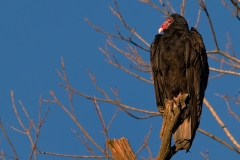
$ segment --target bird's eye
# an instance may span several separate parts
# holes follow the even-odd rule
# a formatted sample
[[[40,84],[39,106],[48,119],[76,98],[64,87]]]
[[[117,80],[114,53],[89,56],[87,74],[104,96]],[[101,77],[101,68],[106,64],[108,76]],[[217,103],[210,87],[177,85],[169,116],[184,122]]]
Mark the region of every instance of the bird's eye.
[[[167,20],[165,23],[168,27],[170,24]]]
[[[173,21],[168,20],[170,21],[166,21],[165,24],[168,26],[170,26],[172,22]]]
[[[167,21],[165,23],[168,27],[170,24],[172,24]]]

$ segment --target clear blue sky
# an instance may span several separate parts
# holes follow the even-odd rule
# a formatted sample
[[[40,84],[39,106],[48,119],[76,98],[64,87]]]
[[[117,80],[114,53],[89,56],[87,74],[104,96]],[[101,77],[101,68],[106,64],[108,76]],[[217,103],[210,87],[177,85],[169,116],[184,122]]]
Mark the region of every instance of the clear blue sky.
[[[65,90],[57,85],[62,81],[56,73],[56,69],[61,70],[61,57],[64,59],[69,81],[74,88],[92,96],[101,96],[93,86],[87,73],[87,67],[97,78],[98,85],[110,94],[110,88],[118,87],[121,102],[134,107],[156,111],[155,100],[153,86],[142,82],[105,62],[106,57],[99,51],[98,47],[105,47],[107,36],[95,31],[83,20],[86,16],[92,23],[109,32],[116,33],[115,24],[119,25],[124,35],[130,35],[110,11],[109,6],[114,6],[112,1],[99,1],[95,0],[87,1],[74,0],[70,1],[62,0],[55,1],[51,0],[32,1],[28,0],[22,1],[10,0],[6,1],[0,0],[0,75],[1,79],[0,92],[0,117],[18,153],[20,159],[28,159],[31,148],[27,136],[19,133],[11,129],[11,125],[21,130],[13,110],[10,95],[10,90],[14,90],[16,103],[25,126],[29,124],[20,107],[18,100],[22,102],[36,124],[40,94],[45,99],[51,99],[50,90],[54,91],[63,104],[70,105]],[[51,103],[44,103],[43,110],[50,108],[50,112],[42,128],[38,146],[43,151],[81,155],[90,155],[71,129],[79,131],[77,127],[60,107]],[[134,151],[138,151],[151,125],[153,127],[149,145],[154,156],[156,156],[160,145],[159,133],[162,121],[161,116],[144,120],[136,120],[120,111],[108,132],[110,138],[127,137]],[[119,1],[119,7],[125,20],[131,27],[135,27],[138,33],[150,43],[157,32],[158,28],[165,19],[161,13],[146,5],[135,0],[129,1]],[[239,133],[240,135],[239,123],[229,114],[224,101],[213,94],[217,93],[236,96],[240,88],[239,77],[227,75],[218,79],[210,80],[206,96],[235,138],[240,142]],[[220,48],[225,51],[227,42],[226,33],[230,35],[236,53],[240,52],[239,40],[240,34],[239,30],[240,22],[218,1],[207,1],[207,6],[215,28]],[[174,156],[173,160],[182,159],[189,160],[193,159],[200,160],[204,159],[198,152],[205,152],[207,147],[210,153],[210,159],[238,159],[239,155],[215,141],[197,132],[195,140],[191,149],[191,153],[185,154],[184,150]],[[101,125],[92,102],[81,97],[75,96],[74,102],[79,121],[98,143],[103,147],[104,141]],[[200,127],[232,144],[222,130],[206,107],[203,107],[202,119]],[[207,50],[214,50],[213,39],[204,13],[202,12],[198,30],[202,34]],[[187,1],[186,18],[190,26],[195,26],[199,5],[194,1]],[[108,123],[117,107],[107,104],[99,103],[104,119]],[[14,155],[0,130],[0,149],[10,155]],[[124,64],[128,65],[127,60],[114,50],[110,49]],[[144,60],[149,61],[149,53],[138,50]],[[65,158],[39,155],[39,159],[67,159]],[[172,2],[176,12],[180,13],[180,2]],[[126,47],[128,43],[114,40],[121,47]],[[139,157],[148,157],[147,150],[139,153]],[[211,67],[219,67],[219,64],[209,61]],[[231,103],[233,110],[239,113],[239,108]],[[150,78],[150,73],[142,74],[146,78]]]

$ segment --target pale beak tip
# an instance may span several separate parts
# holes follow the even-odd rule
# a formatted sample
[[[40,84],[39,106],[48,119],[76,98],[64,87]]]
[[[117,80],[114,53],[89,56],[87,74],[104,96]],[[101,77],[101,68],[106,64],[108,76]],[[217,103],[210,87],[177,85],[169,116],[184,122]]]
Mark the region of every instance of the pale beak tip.
[[[163,30],[162,28],[161,28],[159,28],[158,32],[159,34],[164,31]]]

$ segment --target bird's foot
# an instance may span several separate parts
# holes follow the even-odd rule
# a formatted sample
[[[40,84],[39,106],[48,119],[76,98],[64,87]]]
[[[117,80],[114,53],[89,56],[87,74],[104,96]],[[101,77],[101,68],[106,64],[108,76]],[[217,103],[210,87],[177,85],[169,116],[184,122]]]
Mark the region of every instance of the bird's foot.
[[[158,109],[161,116],[163,116],[165,108],[162,106],[158,106]]]
[[[173,98],[173,99],[175,102],[176,106],[179,106],[180,104],[180,100],[182,96],[182,93],[179,93],[178,96]]]
[[[186,102],[188,98],[188,94],[183,93],[185,94],[179,93],[179,95],[178,96],[173,98],[173,100],[174,100],[177,107],[179,106],[182,110],[185,106],[186,108]]]

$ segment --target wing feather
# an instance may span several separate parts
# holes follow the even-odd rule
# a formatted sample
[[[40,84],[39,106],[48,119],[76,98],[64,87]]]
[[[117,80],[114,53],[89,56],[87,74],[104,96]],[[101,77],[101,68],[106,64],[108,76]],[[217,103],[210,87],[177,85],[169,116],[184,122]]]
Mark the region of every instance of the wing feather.
[[[159,34],[158,36],[157,34],[151,46],[150,50],[151,56],[150,54],[150,59],[152,71],[153,80],[154,84],[155,95],[156,97],[156,101],[159,111],[161,112],[162,107],[164,107],[164,100],[166,97],[165,93],[164,80],[162,76],[161,69],[161,61],[160,63],[161,57],[161,46],[160,44],[161,40],[161,36],[163,36]]]
[[[190,97],[189,105],[190,109],[191,127],[193,138],[194,138],[195,133],[199,125],[200,117],[202,109],[202,104],[204,96],[204,93],[207,86],[209,70],[207,59],[207,56],[204,44],[201,36],[195,28],[191,28],[192,29],[190,31],[191,35],[188,39],[186,45],[186,50],[185,57],[187,57],[185,63],[188,64],[189,62],[189,66],[187,66],[186,73],[187,78],[188,82],[188,90]]]

